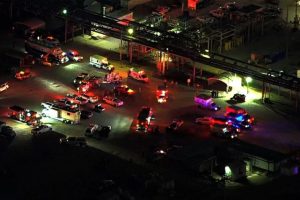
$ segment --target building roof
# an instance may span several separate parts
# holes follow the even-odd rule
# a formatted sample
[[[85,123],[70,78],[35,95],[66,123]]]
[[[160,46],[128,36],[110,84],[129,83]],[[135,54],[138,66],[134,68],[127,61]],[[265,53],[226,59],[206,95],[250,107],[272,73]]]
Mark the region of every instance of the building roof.
[[[285,154],[272,150],[262,147],[257,145],[244,142],[240,141],[236,141],[234,142],[229,144],[229,147],[240,152],[248,154],[255,157],[259,157],[260,158],[268,161],[279,162],[285,160],[288,156]]]

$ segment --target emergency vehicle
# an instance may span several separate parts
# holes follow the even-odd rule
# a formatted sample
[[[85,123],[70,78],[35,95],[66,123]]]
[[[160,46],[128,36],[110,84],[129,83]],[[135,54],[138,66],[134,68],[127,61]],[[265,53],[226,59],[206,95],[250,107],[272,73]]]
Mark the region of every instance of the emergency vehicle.
[[[26,40],[25,41],[25,50],[30,54],[36,57],[37,58],[41,59],[41,63],[43,64],[52,66],[53,63],[58,64],[66,63],[69,60],[64,51],[59,47],[60,45],[59,41],[51,36],[49,36],[45,38],[38,36],[34,37],[31,37]]]
[[[139,113],[137,117],[136,131],[143,132],[148,132],[148,129],[151,123],[151,118],[152,120],[153,116],[152,108],[148,107],[142,107],[142,108]]]
[[[255,121],[254,117],[249,115],[246,110],[240,107],[232,105],[233,106],[227,106],[226,108],[225,117],[230,120],[238,123],[246,128],[251,128],[250,124],[251,125],[252,125],[256,122]]]
[[[47,117],[55,119],[61,121],[65,123],[76,124],[80,122],[80,110],[77,108],[72,108],[55,103],[46,102],[41,104],[43,107],[42,114]]]
[[[28,109],[23,108],[19,106],[14,105],[14,106],[9,107],[10,111],[8,114],[9,117],[17,120],[28,124],[29,125],[37,126],[41,124],[41,122],[42,116],[36,112]]]
[[[15,76],[16,79],[21,80],[27,79],[31,77],[31,75],[30,71],[20,71],[16,73]]]
[[[219,106],[215,103],[214,103],[212,98],[208,95],[204,94],[200,94],[194,97],[194,102],[201,108],[203,108],[215,111],[220,110],[220,106]]]
[[[90,65],[91,65],[97,68],[106,70],[111,71],[115,70],[114,69],[114,66],[109,63],[107,58],[99,55],[92,55],[94,56],[90,56]]]
[[[131,68],[128,72],[128,77],[132,78],[136,80],[144,82],[144,83],[148,83],[149,81],[149,79],[143,70],[137,72],[133,70],[135,69]]]
[[[158,103],[163,103],[167,102],[168,96],[168,91],[166,87],[167,86],[161,85],[163,86],[158,86],[158,88],[156,92],[156,96]]]
[[[74,61],[79,62],[83,60],[83,59],[82,55],[81,57],[78,51],[74,50],[69,50],[66,54],[66,55],[70,61],[71,60]]]

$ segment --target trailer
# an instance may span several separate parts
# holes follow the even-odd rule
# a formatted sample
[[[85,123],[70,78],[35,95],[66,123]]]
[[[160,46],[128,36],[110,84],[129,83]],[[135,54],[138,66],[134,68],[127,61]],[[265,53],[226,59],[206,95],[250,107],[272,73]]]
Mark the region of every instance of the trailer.
[[[41,104],[44,108],[42,111],[43,116],[44,116],[58,120],[64,122],[64,123],[77,124],[80,122],[80,112],[78,108],[73,108],[73,109],[66,106],[62,106],[59,104],[47,102]]]
[[[200,94],[194,97],[194,101],[196,104],[197,105],[201,108],[203,108],[216,111],[219,110],[220,110],[220,106],[217,105],[209,95],[204,94]]]

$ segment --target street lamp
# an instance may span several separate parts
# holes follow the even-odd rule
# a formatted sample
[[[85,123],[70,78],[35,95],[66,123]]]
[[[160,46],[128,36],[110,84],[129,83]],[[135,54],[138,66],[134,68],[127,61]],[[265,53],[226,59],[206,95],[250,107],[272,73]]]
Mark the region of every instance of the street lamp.
[[[129,35],[132,35],[134,32],[133,28],[130,28],[127,30]]]
[[[248,86],[251,81],[252,83],[252,78],[250,77],[246,77],[245,81],[246,79],[247,89],[247,95],[249,92],[249,87]]]
[[[67,13],[67,9],[63,9],[62,13],[65,15],[67,15],[68,11]]]
[[[65,30],[64,39],[64,43],[68,42],[67,41],[67,24],[68,24],[67,20],[68,10],[67,9],[63,9],[62,13],[65,17]]]

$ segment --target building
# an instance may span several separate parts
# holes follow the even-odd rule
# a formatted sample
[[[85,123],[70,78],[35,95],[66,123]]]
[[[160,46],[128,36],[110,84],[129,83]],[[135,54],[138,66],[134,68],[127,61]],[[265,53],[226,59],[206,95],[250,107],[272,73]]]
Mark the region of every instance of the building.
[[[280,171],[282,166],[288,161],[288,156],[284,154],[252,144],[247,143],[240,141],[238,141],[234,143],[227,144],[227,148],[232,156],[233,157],[238,160],[242,160],[247,164],[246,169],[247,167],[247,172],[251,173],[253,168],[259,169],[260,170],[264,170],[271,173],[278,172]]]
[[[120,0],[121,4],[121,6],[128,9],[128,10],[133,8],[138,5],[144,4],[153,1],[151,0]]]

